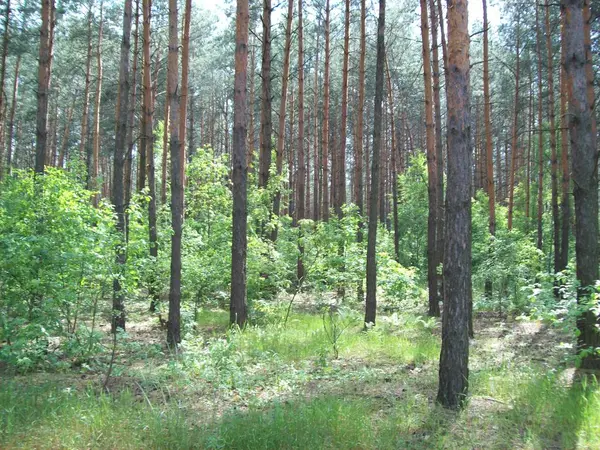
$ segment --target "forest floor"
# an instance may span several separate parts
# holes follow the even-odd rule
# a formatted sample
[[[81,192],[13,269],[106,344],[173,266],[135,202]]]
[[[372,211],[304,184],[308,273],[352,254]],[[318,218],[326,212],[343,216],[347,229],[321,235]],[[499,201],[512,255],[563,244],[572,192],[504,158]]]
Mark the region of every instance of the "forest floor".
[[[331,316],[318,313],[310,305],[295,309],[284,326],[285,303],[264,315],[264,324],[241,332],[227,332],[228,313],[216,310],[199,311],[195,337],[183,343],[180,355],[171,355],[163,345],[165,333],[156,319],[140,311],[131,313],[127,334],[118,339],[113,373],[103,389],[111,349],[108,337],[104,354],[86,361],[72,361],[69,370],[18,375],[0,372],[0,448],[130,448],[365,449],[412,448],[503,449],[600,448],[600,391],[593,375],[580,373],[574,368],[573,339],[560,327],[525,319],[519,320],[486,313],[476,315],[475,338],[471,342],[469,397],[463,412],[446,411],[435,403],[440,342],[440,322],[408,314],[379,315],[377,326],[364,333],[358,315],[342,311]]]

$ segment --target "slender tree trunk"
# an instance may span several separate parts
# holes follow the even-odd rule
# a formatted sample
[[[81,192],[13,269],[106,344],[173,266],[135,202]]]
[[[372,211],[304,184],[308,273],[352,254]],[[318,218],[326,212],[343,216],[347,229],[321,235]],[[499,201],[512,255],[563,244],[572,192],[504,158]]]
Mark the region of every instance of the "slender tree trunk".
[[[81,126],[80,146],[79,148],[80,158],[85,159],[88,166],[88,175],[90,170],[89,163],[87,144],[89,121],[89,110],[90,96],[91,76],[92,54],[92,33],[93,11],[93,0],[90,0],[88,4],[88,10],[87,25],[88,29],[87,36],[88,47],[87,45],[86,70],[85,81],[84,98],[82,119]]]
[[[119,234],[120,241],[116,247],[116,262],[119,268],[119,272],[123,271],[127,256],[125,248],[126,236],[126,227],[124,195],[124,171],[129,105],[128,106],[130,84],[129,75],[132,14],[132,0],[125,0],[123,16],[123,32],[122,36],[119,75],[119,84],[117,120],[118,120],[115,141],[112,199],[116,216],[116,228]],[[119,275],[113,279],[113,309],[111,326],[112,332],[116,333],[118,329],[125,330],[125,313],[124,296]]]
[[[391,75],[387,57],[386,55],[385,64],[387,79],[388,101],[390,113],[391,141],[392,139],[391,152],[392,187],[392,197],[394,244],[394,259],[398,262],[400,262],[400,235],[398,217],[398,199],[397,176],[397,165],[398,141],[396,137],[394,110],[394,96]]]
[[[284,55],[282,81],[281,100],[279,108],[279,120],[278,135],[276,153],[276,171],[278,176],[281,176],[283,169],[283,162],[285,138],[285,115],[289,76],[290,64],[291,42],[291,37],[294,0],[288,0],[288,4],[286,24]],[[281,200],[281,192],[278,190],[275,194],[273,206],[273,213],[275,217],[279,216]],[[276,241],[279,227],[275,226],[271,234],[271,240]]]
[[[162,159],[161,176],[161,203],[164,205],[167,201],[167,189],[168,167],[168,157],[170,132],[169,134],[170,126],[170,102],[168,98],[165,98],[165,103],[163,125]],[[168,79],[168,73],[166,78]],[[168,80],[167,81],[167,87],[168,85]]]
[[[436,177],[437,185],[437,192],[436,241],[436,268],[443,262],[444,244],[443,234],[444,232],[444,194],[443,179],[444,167],[442,131],[442,118],[440,92],[440,79],[439,56],[437,35],[438,29],[438,24],[444,22],[440,15],[439,23],[435,8],[435,0],[429,0],[431,22],[432,50],[432,67],[433,95],[435,126],[435,142],[437,165],[437,173]],[[437,274],[437,279],[438,293],[442,282],[442,278],[441,274]]]
[[[230,323],[244,328],[247,318],[246,293],[246,264],[247,242],[247,169],[246,161],[247,113],[247,81],[249,10],[248,0],[237,0],[236,23],[235,81],[234,86],[234,102],[233,165],[232,179],[233,183],[233,227],[232,250],[232,269],[230,315]]]
[[[154,160],[153,113],[153,103],[150,48],[151,38],[151,0],[143,0],[143,120],[143,127],[140,154],[146,154],[144,160],[148,161],[147,173],[149,192],[149,204],[148,208],[149,224],[149,249],[153,267],[155,264],[158,254],[156,216],[156,190]],[[158,292],[155,284],[154,267],[151,269],[152,274],[149,281],[149,293],[151,298],[150,311],[154,312],[158,304]],[[147,169],[140,160],[140,171],[143,172]]]
[[[258,183],[259,187],[266,188],[269,180],[269,173],[271,162],[271,146],[272,124],[271,93],[271,0],[263,0],[263,10],[262,19],[263,27],[262,50],[261,83],[262,92],[261,97],[261,124],[259,166],[259,178]]]
[[[319,139],[318,132],[319,128],[318,117],[318,103],[319,95],[318,72],[319,63],[320,23],[318,21],[316,32],[316,49],[314,71],[314,83],[313,88],[314,92],[313,103],[313,181],[313,189],[312,218],[316,221],[318,221],[320,216],[319,211],[319,184],[320,174],[319,151],[318,147]]]
[[[567,268],[569,256],[570,216],[570,179],[569,156],[568,119],[567,113],[568,87],[567,75],[565,71],[565,25],[564,10],[561,8],[561,59],[560,82],[560,106],[561,150],[562,183],[561,210],[562,219],[561,226],[561,248],[558,269],[559,272]]]
[[[463,405],[468,389],[468,380],[469,338],[468,333],[469,307],[472,296],[471,275],[471,199],[470,195],[471,169],[469,70],[469,38],[467,14],[467,0],[448,0],[448,29],[449,63],[447,111],[448,115],[448,167],[446,199],[447,203],[444,266],[444,305],[442,329],[442,346],[440,358],[438,401],[445,407],[458,408]]]
[[[36,122],[36,149],[35,172],[40,174],[44,172],[45,161],[47,146],[48,124],[48,104],[51,70],[53,25],[52,21],[54,4],[52,0],[41,0],[41,11],[42,23],[40,29],[40,37],[38,67],[37,105]]]
[[[250,174],[253,170],[255,139],[254,111],[255,99],[255,57],[256,51],[254,42],[256,37],[252,35],[252,40],[249,45],[250,63],[249,86],[249,106],[248,141],[247,166]]]
[[[181,271],[182,267],[181,256],[184,198],[183,175],[182,169],[183,163],[183,154],[180,140],[179,105],[179,52],[178,13],[177,0],[169,0],[169,42],[167,82],[170,123],[171,183],[171,216],[173,233],[171,237],[171,256],[169,302],[169,312],[167,328],[167,342],[173,349],[181,342],[180,323],[181,279]]]
[[[96,97],[94,112],[94,134],[92,152],[92,165],[89,177],[88,188],[94,192],[92,199],[92,203],[96,208],[98,205],[100,194],[96,192],[100,189],[98,183],[99,171],[100,143],[100,114],[102,91],[103,74],[102,51],[103,27],[103,5],[101,0],[100,7],[100,13],[96,59],[97,65],[97,74]]]
[[[514,195],[516,163],[518,151],[517,150],[518,129],[519,105],[520,69],[520,29],[519,25],[520,17],[518,12],[517,14],[515,35],[516,33],[516,39],[515,50],[516,54],[515,73],[515,86],[514,109],[512,134],[511,149],[510,181],[508,186],[509,192],[508,215],[508,222],[507,226],[508,230],[512,230],[512,226],[514,205]]]
[[[297,200],[295,220],[295,225],[299,227],[300,221],[305,218],[305,193],[306,173],[304,145],[304,60],[303,37],[303,21],[302,0],[298,0],[298,143],[297,147],[298,155],[298,164],[296,186],[297,184]],[[301,230],[299,229],[299,238],[298,245],[299,253],[297,265],[297,278],[299,283],[305,276],[303,257],[304,259],[304,247],[301,241]]]
[[[385,0],[379,0],[379,11],[377,41],[377,55],[375,89],[374,107],[373,148],[371,171],[371,178],[368,235],[366,270],[366,291],[365,326],[370,324],[374,325],[376,320],[376,311],[377,301],[376,297],[377,283],[376,241],[378,224],[377,207],[379,198],[380,150],[382,145],[383,105],[384,64],[385,54]]]
[[[21,61],[21,55],[18,55],[15,65],[15,69],[13,83],[11,108],[9,122],[7,140],[7,173],[9,176],[12,175],[13,158],[13,144],[14,124],[17,101],[19,80],[20,67]]]
[[[341,104],[341,116],[339,149],[336,156],[336,167],[337,171],[335,203],[334,207],[337,215],[340,220],[343,216],[342,207],[346,202],[346,142],[348,109],[348,87],[350,46],[349,42],[350,30],[350,0],[345,0],[345,30],[344,45],[343,64],[342,81]]]
[[[557,149],[556,136],[555,115],[554,92],[553,63],[553,55],[550,22],[550,7],[547,0],[545,2],[545,19],[546,39],[547,61],[548,103],[548,110],[550,126],[549,132],[550,136],[551,160],[551,196],[553,223],[554,273],[560,272],[560,222],[558,200],[558,170]],[[558,286],[554,291],[555,295],[559,295]]]
[[[181,96],[179,102],[179,123],[180,155],[180,165],[181,179],[184,187],[186,184],[185,169],[187,160],[186,153],[186,128],[188,112],[188,104],[191,103],[188,98],[189,86],[189,62],[191,16],[192,5],[191,0],[185,0],[185,13],[182,34],[182,51],[181,64],[182,68],[181,81]]]
[[[543,123],[542,119],[543,103],[542,94],[543,96],[542,81],[543,75],[542,71],[541,44],[541,39],[539,15],[539,6],[536,6],[536,51],[537,59],[538,81],[538,169],[538,184],[537,207],[537,249],[543,250],[543,228],[542,224],[543,212],[543,161],[544,157],[543,134]]]
[[[533,82],[532,69],[530,64],[529,69],[529,95],[528,118],[528,142],[526,166],[526,182],[525,193],[526,197],[525,202],[526,232],[529,232],[530,220],[531,215],[530,211],[531,193],[531,161],[532,139],[532,132],[534,125],[533,99],[534,95]]]
[[[329,127],[330,90],[330,0],[326,0],[325,19],[325,47],[324,54],[323,109],[322,151],[323,168],[322,169],[322,185],[323,195],[322,216],[324,221],[328,221],[329,217]]]
[[[561,0],[561,8],[564,14],[565,28],[565,63],[569,93],[569,125],[572,154],[572,169],[574,189],[575,213],[576,261],[576,273],[579,284],[577,296],[578,304],[583,306],[584,310],[577,319],[578,335],[577,349],[579,353],[584,352],[581,367],[585,369],[600,369],[600,358],[596,350],[600,346],[599,319],[593,308],[587,306],[595,292],[594,285],[599,278],[598,257],[598,150],[596,144],[596,136],[593,131],[592,108],[588,102],[593,99],[588,90],[588,81],[585,66],[590,63],[586,58],[583,6],[583,0]]]
[[[436,247],[437,216],[438,208],[437,204],[438,198],[437,190],[438,186],[437,179],[438,175],[437,156],[435,145],[432,93],[432,84],[427,5],[427,0],[420,0],[422,49],[425,97],[426,148],[427,152],[428,182],[428,200],[429,204],[427,242],[428,277],[429,297],[429,305],[428,314],[435,317],[440,315],[437,287],[437,272],[438,258],[436,252]]]
[[[487,192],[489,200],[489,232],[491,236],[495,236],[496,225],[495,208],[495,192],[493,162],[493,148],[492,135],[491,112],[490,77],[489,72],[489,42],[488,38],[489,28],[489,24],[487,16],[487,0],[482,0],[483,8],[483,78],[484,100],[484,120],[486,147]],[[493,287],[491,279],[486,279],[485,284],[485,295],[491,300]]]
[[[124,198],[125,208],[127,209],[130,203],[132,186],[133,157],[135,117],[136,101],[138,54],[139,30],[139,0],[135,0],[136,7],[135,12],[135,30],[134,39],[133,62],[130,87],[130,95],[128,117],[127,142],[127,149],[124,172]],[[128,226],[126,226],[126,239],[128,239]],[[126,214],[126,221],[129,219]]]
[[[10,39],[10,23],[11,5],[10,0],[6,0],[4,23],[5,27],[3,37],[0,71],[0,136],[5,137],[5,128],[6,120],[5,113],[7,109],[5,100],[6,96],[5,87],[6,63],[8,54],[8,47]],[[4,160],[4,151],[6,147],[6,142],[2,142],[0,148],[0,180],[2,180],[5,170],[3,166]]]

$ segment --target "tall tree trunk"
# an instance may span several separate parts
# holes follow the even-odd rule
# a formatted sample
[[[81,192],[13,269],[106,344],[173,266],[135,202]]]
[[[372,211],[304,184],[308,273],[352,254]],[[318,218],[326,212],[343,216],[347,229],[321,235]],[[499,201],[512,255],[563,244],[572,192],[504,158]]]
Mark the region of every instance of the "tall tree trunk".
[[[48,123],[48,103],[51,71],[53,23],[52,22],[54,4],[53,0],[41,0],[41,15],[42,21],[40,29],[40,37],[38,67],[37,105],[36,122],[36,148],[35,173],[44,173],[45,160],[47,147]]]
[[[182,169],[183,163],[180,139],[179,119],[179,48],[177,0],[169,0],[169,42],[167,84],[170,115],[170,142],[171,164],[171,213],[173,233],[171,237],[171,256],[169,302],[169,312],[167,330],[167,343],[173,348],[177,348],[177,344],[181,342],[180,327],[181,273],[182,266],[181,255],[184,198],[183,175]]]
[[[561,225],[561,246],[558,271],[561,271],[567,268],[569,257],[570,216],[570,179],[569,156],[568,119],[567,113],[568,91],[568,86],[567,75],[565,71],[565,27],[564,10],[561,8],[561,58],[560,81],[560,112],[561,146],[561,157],[562,179],[561,214],[562,218]]]
[[[319,62],[320,20],[317,24],[316,33],[316,49],[314,69],[313,102],[313,169],[313,190],[312,217],[315,221],[319,220],[319,186],[320,174],[319,151],[318,145],[319,141],[318,104],[319,95],[318,72]]]
[[[298,0],[298,143],[297,147],[298,155],[298,164],[296,186],[297,184],[297,200],[295,220],[295,225],[299,227],[299,237],[298,244],[299,254],[297,264],[297,277],[299,283],[304,279],[305,274],[303,258],[304,258],[304,247],[301,241],[301,233],[299,225],[300,221],[305,218],[305,193],[306,171],[304,149],[304,60],[303,37],[303,27],[302,0]]]
[[[168,157],[170,132],[169,134],[170,126],[170,101],[166,97],[165,101],[163,125],[162,159],[161,176],[161,203],[164,205],[167,201],[167,189],[168,167]],[[167,75],[167,87],[168,85],[168,73]]]
[[[135,28],[134,39],[133,62],[130,87],[130,95],[128,117],[127,142],[127,150],[124,171],[124,198],[125,208],[127,209],[130,203],[132,186],[133,158],[134,135],[136,99],[138,56],[139,28],[139,0],[135,0],[136,7],[135,12]],[[126,240],[128,237],[128,226],[126,226]],[[129,219],[126,214],[126,221]]]
[[[592,111],[591,120],[592,133],[597,139],[596,107],[595,96],[594,71],[592,57],[592,49],[591,28],[592,18],[591,0],[583,0],[583,25],[584,37],[585,59],[586,62],[585,69],[587,88],[587,94],[588,108]]]
[[[537,249],[543,250],[543,228],[542,224],[543,212],[543,161],[544,157],[543,134],[543,124],[542,120],[543,102],[542,96],[543,92],[542,85],[543,72],[542,74],[541,41],[540,25],[539,16],[539,6],[536,6],[536,51],[537,59],[538,81],[538,154],[538,184],[537,207]]]
[[[514,111],[512,132],[511,151],[510,180],[508,186],[509,192],[508,215],[507,226],[508,230],[512,230],[512,226],[514,205],[514,195],[515,179],[516,163],[518,151],[517,149],[518,141],[518,128],[519,106],[520,68],[520,29],[519,25],[520,17],[517,11],[516,26],[515,32],[516,36],[515,53],[516,53],[515,84]]]
[[[385,0],[379,0],[379,11],[377,41],[377,54],[375,87],[372,158],[371,173],[371,183],[369,203],[369,216],[366,273],[366,291],[365,326],[370,324],[374,325],[376,320],[376,311],[377,301],[376,297],[377,283],[376,241],[378,224],[377,204],[379,199],[380,169],[380,151],[382,144],[382,129],[383,123],[382,119],[385,47]]]
[[[322,151],[323,168],[322,169],[322,187],[323,193],[322,216],[324,221],[328,221],[329,215],[329,149],[329,125],[330,93],[330,0],[326,0],[325,19],[325,47],[324,54],[323,109]]]
[[[553,61],[553,55],[550,22],[550,7],[547,0],[545,2],[545,21],[546,39],[547,61],[548,103],[548,110],[550,126],[549,132],[550,136],[551,160],[551,197],[553,221],[553,239],[554,261],[554,273],[560,272],[560,222],[558,200],[558,170],[557,149],[556,136],[555,115],[554,92]],[[558,288],[554,292],[557,297],[559,293]]]
[[[596,350],[600,346],[599,319],[593,308],[587,306],[595,292],[594,285],[599,277],[598,262],[598,150],[596,144],[596,136],[593,132],[592,108],[588,102],[592,98],[588,90],[586,66],[589,62],[586,58],[583,7],[583,0],[561,0],[561,8],[564,13],[565,29],[565,62],[569,91],[569,125],[572,154],[572,168],[575,206],[576,274],[580,285],[577,294],[578,304],[583,306],[584,310],[577,319],[577,325],[579,332],[577,349],[580,353],[584,352],[581,367],[585,369],[600,369],[600,357]]]
[[[534,125],[534,120],[533,99],[534,95],[533,82],[532,69],[530,64],[529,69],[529,95],[528,118],[528,140],[526,165],[525,207],[526,227],[526,232],[529,233],[530,219],[531,215],[530,211],[531,193],[531,161],[532,139],[532,132]]]
[[[394,259],[398,262],[400,262],[400,235],[398,217],[398,198],[397,175],[397,165],[398,141],[396,137],[394,110],[394,96],[391,75],[389,67],[387,55],[386,54],[385,65],[387,79],[388,101],[390,113],[391,138],[392,142],[391,148],[392,192],[392,203],[394,242]]]
[[[119,234],[119,243],[116,247],[116,262],[119,268],[119,272],[123,271],[127,256],[125,248],[126,236],[126,227],[124,195],[124,171],[129,105],[128,106],[130,84],[129,75],[132,14],[132,0],[125,0],[123,16],[123,32],[122,36],[119,75],[119,84],[117,120],[118,120],[115,141],[112,199],[116,216],[116,228]],[[116,333],[118,329],[125,329],[125,315],[124,296],[119,275],[113,279],[113,309],[111,326],[112,332]]]
[[[264,188],[268,185],[269,173],[271,162],[271,146],[272,124],[271,95],[271,0],[263,0],[263,10],[262,19],[263,27],[262,50],[261,83],[262,94],[261,95],[261,131],[260,136],[259,175],[258,186]]]
[[[2,49],[0,68],[0,136],[5,137],[5,125],[6,121],[5,112],[7,109],[5,100],[6,96],[5,87],[6,63],[8,54],[8,47],[10,39],[10,19],[11,7],[10,0],[6,0],[4,23],[5,27],[4,29]],[[6,147],[5,142],[2,142],[0,146],[0,180],[2,180],[5,170],[3,165],[4,163],[4,151]]]
[[[20,67],[21,59],[21,55],[18,55],[15,65],[15,69],[13,83],[11,108],[9,120],[7,140],[7,173],[9,176],[12,175],[13,155],[13,144],[14,124],[17,101],[19,80]]]
[[[256,51],[254,42],[256,37],[253,34],[251,43],[249,45],[250,63],[249,86],[249,109],[248,116],[249,114],[248,133],[248,141],[247,162],[249,173],[253,171],[252,167],[254,159],[255,133],[254,117],[255,93],[255,59]]]
[[[279,108],[279,120],[278,135],[276,153],[276,170],[278,177],[281,176],[283,169],[283,162],[285,138],[285,115],[289,76],[290,64],[291,42],[291,37],[294,0],[288,0],[288,4],[286,24],[284,55],[282,81],[281,100]],[[275,194],[273,206],[273,214],[276,218],[279,214],[281,201],[281,193],[278,189]],[[279,227],[275,226],[271,234],[271,240],[276,241]]]
[[[337,171],[335,203],[334,207],[338,218],[342,219],[342,207],[346,202],[346,140],[347,128],[348,106],[348,88],[349,66],[349,58],[350,48],[349,44],[350,26],[350,0],[345,0],[345,30],[344,45],[343,64],[342,81],[341,104],[341,116],[339,149],[336,156],[336,167]]]
[[[246,264],[247,242],[247,169],[246,161],[247,113],[247,82],[248,48],[249,10],[248,0],[237,0],[236,23],[235,81],[234,86],[234,102],[233,165],[232,179],[233,183],[233,211],[232,266],[230,313],[230,323],[244,328],[247,318],[246,293]]]
[[[438,186],[438,178],[437,155],[435,145],[432,93],[432,84],[427,4],[427,0],[420,0],[422,45],[425,103],[426,144],[428,175],[428,212],[427,250],[428,270],[429,304],[428,313],[431,317],[440,315],[437,287],[437,273],[438,259],[436,251],[437,247],[436,233],[437,229],[438,196],[437,192]]]
[[[184,187],[186,183],[185,170],[187,158],[186,155],[186,128],[188,112],[188,104],[191,104],[188,98],[189,86],[189,62],[191,16],[192,5],[191,0],[185,0],[185,13],[182,34],[182,50],[181,64],[182,68],[181,81],[181,94],[179,106],[179,118],[180,158],[180,163],[181,179]]]
[[[81,131],[79,151],[80,158],[86,160],[88,175],[90,171],[87,144],[89,121],[89,111],[91,78],[92,56],[92,33],[93,11],[93,0],[90,0],[88,4],[87,27],[87,47],[86,66],[85,85],[83,101],[83,110],[81,126]]]
[[[448,167],[446,199],[447,203],[444,266],[444,305],[442,329],[442,346],[440,358],[438,401],[445,407],[458,408],[463,405],[468,389],[468,378],[469,340],[468,333],[469,307],[472,296],[471,273],[471,199],[470,194],[471,168],[469,69],[469,38],[467,12],[467,0],[448,0],[448,52],[449,62],[447,111],[448,117]]]
[[[150,311],[154,312],[158,304],[158,292],[154,282],[156,282],[154,273],[156,261],[158,254],[156,215],[156,190],[154,161],[153,112],[153,104],[151,66],[150,46],[151,40],[151,0],[143,0],[143,126],[142,137],[140,145],[140,154],[144,154],[148,164],[147,170],[147,174],[149,190],[149,204],[148,208],[149,224],[149,250],[153,265],[149,282],[149,293],[151,298]],[[140,171],[143,172],[147,169],[140,160]]]
[[[429,0],[431,21],[432,51],[432,68],[433,94],[435,129],[435,142],[437,165],[437,173],[436,177],[437,187],[436,245],[436,256],[437,258],[436,267],[440,265],[443,261],[444,243],[443,235],[444,231],[444,194],[443,182],[444,164],[443,151],[442,128],[442,118],[440,95],[440,79],[439,56],[437,35],[438,29],[438,24],[443,22],[441,15],[438,23],[438,17],[435,10],[435,0]],[[442,278],[440,273],[437,277],[438,291],[439,293]]]
[[[489,71],[489,43],[488,38],[489,28],[489,24],[487,16],[487,0],[482,0],[483,10],[483,78],[484,100],[484,119],[486,147],[487,192],[489,200],[489,232],[491,236],[495,236],[496,225],[495,208],[495,192],[493,162],[493,148],[492,135],[491,112],[490,78]],[[491,279],[486,279],[485,284],[485,295],[491,300],[493,286]]]
[[[97,207],[98,205],[100,194],[96,192],[100,189],[98,183],[99,171],[100,143],[100,114],[102,91],[103,74],[102,53],[103,25],[103,5],[101,0],[100,7],[100,15],[98,33],[96,61],[97,63],[97,74],[96,97],[94,112],[94,132],[92,152],[92,165],[88,180],[88,188],[94,192],[92,199],[93,206]]]

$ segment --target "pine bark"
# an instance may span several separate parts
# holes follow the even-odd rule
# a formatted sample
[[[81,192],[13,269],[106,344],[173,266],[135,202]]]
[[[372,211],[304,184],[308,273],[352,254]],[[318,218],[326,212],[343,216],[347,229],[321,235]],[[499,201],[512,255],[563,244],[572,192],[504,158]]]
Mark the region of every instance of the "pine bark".
[[[176,348],[181,341],[180,325],[181,279],[182,264],[181,259],[181,253],[183,222],[184,193],[182,168],[183,162],[180,139],[179,108],[179,46],[178,23],[178,9],[177,0],[169,0],[169,42],[167,82],[170,121],[169,122],[171,165],[171,216],[172,224],[170,278],[168,323],[167,328],[167,342],[172,348]]]
[[[470,194],[471,174],[470,111],[469,76],[469,38],[467,12],[467,0],[448,0],[448,79],[449,83],[447,104],[448,112],[448,166],[446,199],[447,207],[445,226],[444,283],[444,306],[442,326],[442,346],[440,358],[438,401],[445,407],[455,409],[463,406],[468,390],[468,382],[469,338],[468,334],[469,306],[472,297],[471,274],[471,199]]]
[[[291,38],[294,0],[288,0],[288,5],[286,23],[283,68],[282,78],[281,101],[279,107],[279,116],[278,135],[276,153],[276,172],[278,177],[281,176],[283,169],[283,164],[285,137],[285,116],[289,77],[290,66]],[[275,194],[273,206],[273,213],[276,218],[279,215],[281,202],[281,192],[278,190]],[[277,241],[278,227],[275,226],[271,234],[271,241]]]
[[[189,88],[190,36],[192,4],[191,0],[185,0],[185,6],[182,36],[181,61],[182,72],[181,75],[181,93],[179,101],[179,120],[180,158],[180,165],[181,179],[184,186],[186,185],[185,167],[188,159],[188,155],[191,156],[190,152],[186,152],[186,133],[188,113],[188,106],[191,105],[191,99],[189,95]],[[190,144],[193,144],[193,139],[190,139]],[[190,128],[190,130],[193,126],[193,120]]]
[[[544,157],[543,136],[543,125],[542,121],[543,101],[542,96],[543,92],[542,83],[542,74],[541,41],[539,15],[539,6],[536,6],[536,51],[537,59],[538,81],[538,118],[537,122],[538,130],[538,183],[537,206],[537,249],[543,250],[543,226],[542,222],[543,214],[543,161]]]
[[[337,170],[335,196],[335,203],[334,207],[337,215],[340,220],[343,216],[342,207],[346,202],[346,148],[347,130],[348,108],[348,91],[350,40],[350,0],[345,0],[345,29],[344,44],[341,99],[341,118],[339,138],[339,145],[336,157],[336,168]]]
[[[551,156],[551,198],[553,222],[553,239],[554,261],[554,273],[559,272],[560,260],[560,242],[561,232],[559,211],[558,198],[558,167],[555,116],[554,89],[553,57],[550,22],[550,7],[547,0],[545,2],[545,21],[547,60],[547,72],[548,94],[547,104],[549,119],[549,129]],[[555,289],[555,295],[559,294],[558,289]]]
[[[492,136],[491,113],[490,74],[489,73],[489,40],[488,36],[489,30],[489,24],[487,14],[487,0],[482,0],[483,10],[483,79],[484,101],[484,117],[486,156],[486,162],[487,184],[486,189],[489,201],[489,217],[488,226],[490,235],[495,236],[496,225],[495,208],[495,190],[493,164],[493,147]],[[485,295],[491,299],[493,286],[491,280],[487,279],[485,283]]]
[[[134,135],[136,100],[137,83],[138,61],[139,24],[139,0],[135,0],[136,7],[135,10],[135,25],[134,40],[133,61],[131,75],[129,108],[128,115],[127,146],[124,173],[124,201],[126,209],[129,206],[131,197],[133,162]],[[126,239],[128,236],[128,227],[126,227]],[[126,214],[126,221],[128,219]]]
[[[298,101],[298,142],[297,147],[298,163],[296,184],[297,194],[297,201],[295,219],[295,225],[299,227],[299,222],[305,218],[306,173],[304,143],[304,64],[303,21],[302,0],[298,0]],[[299,254],[297,264],[297,278],[298,282],[304,279],[305,274],[304,263],[304,247],[301,241],[301,232],[299,228],[299,239],[298,244]]]
[[[376,295],[377,287],[377,273],[376,242],[378,223],[378,208],[380,181],[380,151],[382,144],[383,110],[383,97],[385,46],[385,0],[379,0],[379,10],[377,40],[377,54],[375,88],[373,132],[373,142],[371,164],[371,184],[369,202],[369,213],[368,236],[366,270],[366,291],[365,326],[371,324],[375,326],[377,301]]]
[[[429,299],[428,316],[440,316],[437,282],[437,269],[438,263],[436,239],[438,204],[438,178],[437,155],[435,145],[435,126],[433,116],[433,106],[432,97],[433,93],[431,69],[428,16],[427,11],[427,0],[420,0],[423,67],[425,98],[426,147],[428,175],[428,220],[427,243],[428,277]]]
[[[118,119],[115,142],[112,195],[112,202],[114,206],[116,218],[116,229],[119,234],[119,242],[116,248],[116,262],[119,268],[119,272],[123,271],[127,256],[125,247],[126,237],[126,227],[124,195],[124,169],[129,107],[128,107],[130,84],[129,75],[132,14],[132,0],[126,0],[124,5],[123,20],[123,32],[122,36],[119,72],[119,83],[117,121]],[[111,326],[112,332],[116,333],[118,329],[125,330],[125,316],[124,293],[122,289],[120,276],[116,276],[113,280],[113,310]]]
[[[247,175],[246,152],[247,124],[247,82],[249,9],[248,0],[237,0],[236,17],[236,41],[235,64],[234,99],[233,158],[233,169],[232,173],[233,189],[233,220],[231,297],[230,304],[230,323],[235,324],[241,328],[245,325],[247,318],[246,291],[247,220]]]
[[[591,63],[586,57],[583,5],[583,0],[561,0],[561,9],[564,13],[565,29],[565,64],[569,93],[569,125],[572,154],[572,171],[575,208],[576,274],[579,284],[577,295],[578,304],[584,306],[593,298],[594,286],[599,277],[598,262],[598,150],[593,127],[592,106],[588,102],[593,99],[588,90],[588,80],[585,66]],[[583,353],[581,367],[585,369],[600,369],[600,357],[595,349],[600,348],[600,335],[598,328],[600,321],[593,309],[584,307],[585,311],[577,319],[579,334],[577,340],[577,351],[581,353],[593,349],[589,354]]]
[[[96,96],[94,111],[94,122],[91,170],[88,177],[88,189],[94,192],[92,199],[93,205],[97,208],[100,196],[97,192],[99,188],[98,182],[99,172],[100,142],[100,114],[102,95],[103,72],[102,51],[103,29],[103,6],[101,1],[100,8],[100,14],[96,54],[97,73]]]
[[[561,140],[561,167],[562,171],[561,196],[561,246],[558,271],[561,271],[567,268],[569,257],[569,248],[570,226],[571,213],[570,208],[570,179],[569,156],[568,118],[567,113],[568,91],[567,76],[565,70],[565,23],[563,10],[561,8],[561,58],[560,81],[560,118]]]
[[[515,51],[516,55],[515,70],[515,86],[514,107],[511,148],[511,158],[510,171],[509,175],[510,179],[508,186],[509,192],[508,215],[507,225],[508,231],[512,230],[513,215],[514,209],[514,199],[515,177],[518,149],[517,151],[518,139],[518,128],[519,106],[520,70],[520,31],[519,22],[520,20],[519,13],[517,13],[515,34],[516,36]]]
[[[271,92],[271,0],[263,0],[263,7],[262,20],[263,26],[262,49],[261,82],[261,124],[260,143],[259,168],[259,175],[258,186],[266,189],[269,179],[269,172],[271,164],[271,147],[272,125]]]
[[[323,163],[322,172],[322,189],[323,193],[322,212],[322,217],[325,222],[329,219],[329,153],[329,122],[330,100],[330,0],[326,0],[325,18],[325,22],[324,26],[325,30],[324,70],[323,93],[323,119],[322,142],[322,159]]]
[[[37,97],[36,130],[36,147],[35,172],[39,174],[44,173],[47,146],[48,128],[48,108],[51,70],[53,25],[52,21],[54,4],[53,0],[41,0],[41,15],[42,21],[40,29],[40,38],[38,62]]]

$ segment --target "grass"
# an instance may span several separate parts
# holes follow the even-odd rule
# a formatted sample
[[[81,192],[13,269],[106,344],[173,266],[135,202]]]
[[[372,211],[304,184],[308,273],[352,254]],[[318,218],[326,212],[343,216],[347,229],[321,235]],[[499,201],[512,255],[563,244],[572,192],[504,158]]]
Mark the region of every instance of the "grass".
[[[189,342],[183,355],[173,360],[159,355],[141,362],[122,361],[110,396],[99,389],[100,374],[85,379],[75,373],[46,375],[52,381],[40,382],[38,377],[6,377],[0,381],[0,448],[174,448],[291,449],[496,448],[501,449],[600,448],[600,391],[593,376],[576,376],[571,363],[557,349],[543,361],[532,361],[529,346],[519,346],[519,324],[513,324],[499,337],[492,322],[480,325],[471,358],[470,395],[466,408],[460,413],[447,412],[434,403],[437,384],[438,333],[432,324],[411,316],[383,318],[376,328],[366,333],[352,320],[339,340],[339,360],[332,357],[331,343],[324,332],[321,315],[294,314],[285,328],[276,323],[226,335],[217,333],[226,325],[227,315],[201,312],[198,323],[204,338]],[[540,331],[536,337],[545,342],[553,336]]]

